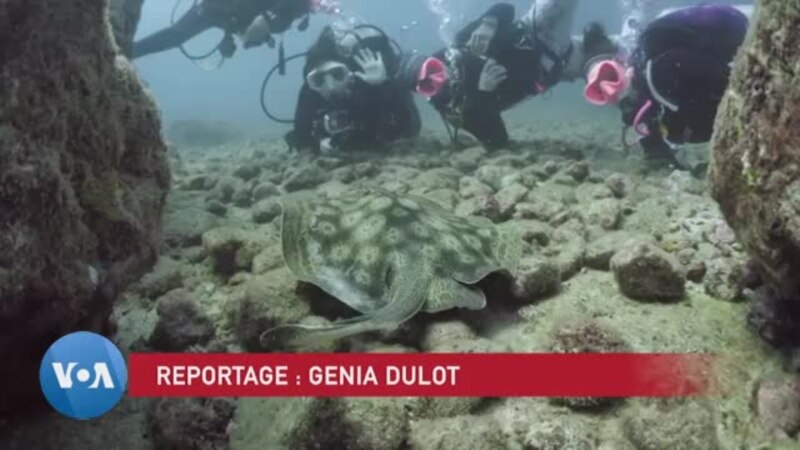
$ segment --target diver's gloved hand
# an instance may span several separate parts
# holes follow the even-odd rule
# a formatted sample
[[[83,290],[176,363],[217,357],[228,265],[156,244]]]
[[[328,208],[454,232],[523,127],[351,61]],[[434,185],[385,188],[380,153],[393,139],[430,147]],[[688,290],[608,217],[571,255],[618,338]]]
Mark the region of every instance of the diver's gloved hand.
[[[254,19],[245,32],[243,36],[244,48],[249,48],[261,45],[268,41],[271,36],[270,26],[267,20],[263,15],[259,15]]]
[[[355,72],[354,75],[370,85],[380,85],[387,81],[388,77],[386,68],[380,53],[376,53],[368,49],[363,49],[353,58],[362,69],[362,72]]]
[[[331,138],[325,138],[320,141],[320,149],[321,153],[326,154],[326,155],[335,153],[338,149],[333,143]]]
[[[497,30],[497,19],[490,17],[486,17],[478,27],[472,34],[466,45],[470,52],[479,56],[485,56],[494,37]]]
[[[231,34],[226,34],[219,46],[219,51],[221,55],[225,58],[231,58],[235,53],[237,49],[235,41]]]
[[[501,65],[494,59],[489,59],[484,66],[479,81],[479,90],[485,92],[494,92],[500,84],[502,84],[507,78],[507,69]]]

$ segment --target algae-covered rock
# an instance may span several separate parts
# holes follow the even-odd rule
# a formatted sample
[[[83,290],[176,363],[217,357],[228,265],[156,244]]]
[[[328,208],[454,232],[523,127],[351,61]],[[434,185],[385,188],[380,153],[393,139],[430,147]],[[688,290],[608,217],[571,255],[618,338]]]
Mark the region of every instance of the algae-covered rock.
[[[425,189],[429,190],[442,189],[448,189],[457,190],[459,187],[459,182],[463,174],[453,168],[438,168],[431,169],[421,173],[411,181],[411,186],[415,189]]]
[[[555,200],[547,199],[531,198],[529,194],[527,201],[520,203],[516,205],[514,217],[521,219],[533,219],[548,222],[564,210],[564,204]]]
[[[189,291],[182,289],[178,289],[159,298],[157,305],[158,321],[149,340],[151,346],[156,350],[171,352],[183,351],[194,345],[202,345],[208,343],[215,333],[215,329],[210,319],[202,312]]]
[[[576,182],[584,182],[589,176],[591,174],[589,164],[585,161],[577,161],[569,165],[566,170],[566,174],[573,178]]]
[[[281,214],[281,209],[279,201],[275,198],[268,198],[257,203],[252,209],[252,221],[258,224],[262,224],[271,222]]]
[[[249,351],[265,351],[260,341],[260,337],[263,332],[278,325],[295,322],[311,314],[308,304],[302,301],[295,293],[296,281],[289,270],[285,268],[280,268],[255,277],[247,281],[244,287],[244,295],[240,298],[231,298],[226,307],[228,324],[243,347]]]
[[[654,405],[641,405],[629,411],[623,419],[623,429],[625,435],[638,450],[670,450],[674,449],[691,450],[715,450],[721,448],[718,438],[714,417],[711,405],[694,401],[678,400],[671,403],[665,401]]]
[[[258,275],[278,268],[284,264],[280,246],[276,245],[270,245],[254,257],[252,264],[252,273]]]
[[[57,337],[75,330],[104,331],[111,307],[119,292],[153,267],[158,253],[161,215],[170,181],[166,148],[160,133],[161,124],[155,104],[144,90],[128,60],[118,54],[108,19],[107,2],[94,0],[58,1],[8,0],[0,3],[0,210],[0,322],[6,324],[0,337],[0,357],[5,362],[0,370],[2,407],[11,406],[17,410],[22,403],[13,400],[19,395],[40,395],[36,375],[44,349]]]
[[[210,199],[205,202],[205,210],[217,216],[222,217],[227,216],[228,208],[225,204],[218,200],[214,199]]]
[[[585,223],[599,226],[604,230],[616,230],[619,226],[622,216],[622,212],[619,200],[609,198],[591,201],[588,205],[583,205],[580,213]]]
[[[800,0],[762,0],[758,4],[751,30],[735,62],[727,92],[720,105],[713,140],[713,153],[709,175],[712,196],[717,200],[725,217],[741,243],[770,283],[778,287],[779,295],[794,301],[800,301],[800,244],[800,134],[800,72],[797,68],[800,49]]]
[[[165,214],[162,235],[163,243],[169,247],[189,247],[201,244],[203,234],[219,225],[219,218],[214,214],[204,209],[192,207],[187,209],[175,209]]]
[[[514,219],[500,225],[500,228],[521,237],[523,241],[537,247],[546,247],[550,244],[554,230],[546,223],[534,220]]]
[[[502,189],[502,181],[509,173],[509,169],[495,165],[482,165],[475,173],[475,177],[481,182],[491,187],[496,190]]]
[[[559,266],[561,274],[561,280],[565,281],[573,277],[583,268],[586,251],[586,242],[580,231],[571,229],[568,227],[561,227],[553,233],[553,243],[547,248],[556,252],[555,256],[555,260]]]
[[[464,449],[479,450],[492,450],[508,448],[509,442],[497,420],[491,417],[482,417],[466,415],[449,418],[411,421],[411,428],[409,448],[415,450],[460,450]]]
[[[114,34],[115,41],[120,48],[123,54],[130,57],[132,49],[133,42],[141,15],[141,11],[144,0],[109,0],[109,15]]]
[[[455,209],[455,214],[461,216],[478,216],[485,217],[493,221],[499,221],[502,217],[500,211],[500,206],[498,200],[492,195],[487,196],[478,196],[465,199],[458,204]]]
[[[597,438],[589,426],[583,420],[564,417],[556,418],[547,417],[532,424],[523,441],[523,450],[595,450],[597,446]]]
[[[482,160],[487,156],[488,152],[482,147],[472,147],[461,151],[454,155],[451,161],[452,166],[465,173],[474,171],[478,168]]]
[[[628,196],[633,188],[633,183],[630,177],[619,173],[615,173],[606,178],[605,183],[615,197],[620,199]]]
[[[556,353],[622,353],[629,352],[633,349],[621,336],[617,331],[604,321],[580,316],[561,318],[554,326],[550,334],[548,346],[549,351]],[[605,408],[616,404],[621,399],[592,397],[572,397],[568,398],[552,398],[553,403],[563,405],[576,410],[593,410]]]
[[[654,246],[652,244],[633,241],[624,245],[611,259],[610,265],[621,292],[631,299],[642,301],[673,301],[680,300],[684,297],[686,280],[680,264],[673,256]]]
[[[270,243],[268,237],[256,231],[246,230],[237,228],[221,227],[209,231],[203,234],[203,245],[208,254],[212,257],[215,271],[223,276],[229,276],[243,270],[251,270],[254,258]]]
[[[586,266],[592,269],[606,271],[610,270],[610,260],[622,245],[634,239],[643,242],[648,242],[655,243],[651,236],[643,235],[639,235],[625,231],[613,231],[598,238],[590,242],[587,247],[585,261]]]
[[[525,186],[515,183],[503,188],[495,194],[499,209],[499,214],[502,219],[509,219],[515,210],[515,206],[524,198],[528,192],[528,190]]]
[[[143,297],[154,299],[160,297],[168,292],[183,286],[183,275],[180,264],[176,261],[167,257],[162,257],[155,266],[152,271],[147,274],[138,282],[133,287],[134,291],[138,293]]]
[[[477,339],[476,335],[466,324],[461,321],[448,321],[431,324],[427,328],[423,340],[423,348],[427,350],[446,347],[450,342],[457,341],[471,341]]]
[[[797,331],[800,327],[800,302],[787,301],[779,297],[772,286],[762,286],[753,291],[749,291],[747,295],[749,302],[749,310],[747,314],[747,322],[750,329],[762,339],[773,346],[782,349],[788,349],[800,347],[800,335]]]
[[[455,352],[461,353],[488,352],[492,351],[491,343],[483,339],[478,338],[475,334],[467,325],[460,321],[449,321],[431,324],[426,330],[421,347],[427,351],[444,353]],[[477,397],[422,397],[414,404],[413,413],[415,418],[420,419],[443,418],[469,414],[484,404],[485,399]]]
[[[473,177],[462,177],[459,181],[459,194],[461,198],[466,199],[477,197],[487,197],[493,195],[494,191],[490,186]]]
[[[561,285],[561,269],[558,263],[550,260],[538,257],[528,257],[522,259],[517,268],[514,278],[513,292],[516,299],[523,304],[528,304],[538,300],[558,293]]]
[[[244,181],[250,181],[258,177],[261,173],[261,167],[255,164],[248,163],[241,165],[233,172],[234,176]]]
[[[150,415],[150,423],[153,434],[153,445],[156,450],[175,450],[179,449],[208,450],[219,450],[228,448],[230,433],[233,424],[232,420],[236,409],[236,401],[229,399],[162,399],[158,401]]]
[[[706,293],[711,296],[718,299],[728,301],[737,301],[745,299],[742,294],[745,282],[744,263],[740,261],[733,260],[729,258],[715,258],[706,264],[707,273],[704,278],[704,284]]]
[[[408,405],[414,400],[398,398],[322,398],[318,399],[302,398],[283,399],[241,399],[235,420],[236,426],[232,438],[232,448],[244,450],[277,449],[341,449],[364,450],[400,450],[408,436],[409,425],[408,416]]]
[[[313,188],[330,180],[332,175],[315,164],[310,164],[302,166],[287,173],[286,180],[282,186],[286,191],[291,192]]]
[[[423,196],[435,202],[440,205],[448,211],[453,211],[453,210],[459,199],[459,195],[455,190],[449,189],[438,189],[428,192]]]
[[[207,201],[215,200],[227,204],[232,202],[237,192],[242,192],[245,187],[245,183],[241,180],[235,177],[227,176],[220,179],[206,197]]]
[[[231,202],[237,207],[242,208],[249,208],[252,204],[252,193],[251,188],[246,184],[242,184],[234,193],[231,198]]]
[[[758,416],[760,424],[768,433],[777,436],[795,437],[800,431],[800,378],[795,376],[772,374],[758,380],[754,397],[754,412]]]
[[[253,200],[257,202],[271,197],[277,197],[281,195],[281,189],[273,183],[266,181],[258,185],[254,188],[252,194]]]

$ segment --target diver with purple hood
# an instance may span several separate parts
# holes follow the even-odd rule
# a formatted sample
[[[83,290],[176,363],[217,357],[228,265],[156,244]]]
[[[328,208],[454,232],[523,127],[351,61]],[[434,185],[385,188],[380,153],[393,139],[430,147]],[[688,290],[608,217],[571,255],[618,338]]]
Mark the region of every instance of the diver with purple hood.
[[[676,152],[684,145],[710,142],[718,106],[727,87],[733,60],[746,35],[749,22],[747,8],[716,4],[705,4],[666,11],[646,26],[636,37],[636,45],[628,56],[607,55],[589,63],[587,70],[587,83],[585,94],[586,100],[596,105],[616,104],[622,109],[622,119],[627,129],[632,128],[640,137],[639,142],[650,159],[683,166],[676,158]],[[699,166],[696,174],[704,170],[706,166]]]

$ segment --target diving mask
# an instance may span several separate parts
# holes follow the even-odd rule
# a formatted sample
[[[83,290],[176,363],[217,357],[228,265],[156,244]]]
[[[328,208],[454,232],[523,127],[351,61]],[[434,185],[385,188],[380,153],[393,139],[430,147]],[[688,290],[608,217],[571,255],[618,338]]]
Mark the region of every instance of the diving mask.
[[[306,80],[310,88],[324,95],[342,92],[346,89],[352,75],[352,73],[346,65],[338,62],[329,62],[320,66],[312,71],[307,75]]]

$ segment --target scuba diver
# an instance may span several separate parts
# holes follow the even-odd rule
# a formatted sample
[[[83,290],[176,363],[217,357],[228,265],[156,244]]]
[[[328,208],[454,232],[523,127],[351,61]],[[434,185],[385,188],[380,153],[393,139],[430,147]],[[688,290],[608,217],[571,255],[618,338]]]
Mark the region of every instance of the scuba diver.
[[[457,132],[463,128],[489,149],[503,148],[509,144],[509,137],[501,114],[526,99],[546,92],[560,82],[580,79],[585,62],[597,55],[610,53],[615,46],[599,24],[594,23],[588,26],[581,37],[571,35],[578,0],[536,0],[528,14],[521,19],[515,19],[515,7],[507,3],[495,4],[477,20],[469,24],[456,35],[453,45],[439,51],[428,58],[418,57],[404,69],[407,86],[426,97],[443,118],[452,139],[457,142]]]
[[[272,35],[282,33],[290,27],[295,20],[304,18],[300,26],[301,31],[307,27],[309,15],[322,7],[319,0],[195,0],[193,5],[184,15],[168,28],[159,31],[134,43],[132,54],[133,59],[179,47],[192,38],[212,28],[220,28],[226,33],[218,48],[223,57],[230,58],[237,48],[233,38],[235,34],[241,36],[245,48],[260,46],[266,43],[272,47],[276,44]]]
[[[398,70],[404,57],[395,43],[382,30],[370,25],[360,25],[344,30],[327,26],[307,53],[303,72],[304,82],[298,97],[293,130],[286,135],[286,142],[292,148],[300,150],[307,149],[324,152],[370,149],[389,142],[418,136],[421,130],[421,121],[412,93],[399,83]]]
[[[741,8],[725,5],[699,5],[667,11],[655,19],[638,34],[637,45],[628,56],[623,54],[601,56],[587,64],[587,82],[584,93],[586,100],[597,105],[617,104],[621,109],[625,129],[623,140],[628,147],[626,135],[630,127],[640,136],[639,143],[650,160],[686,167],[676,157],[681,146],[710,142],[718,106],[727,87],[733,60],[746,35],[749,18]],[[692,169],[698,176],[705,168],[705,164]]]

